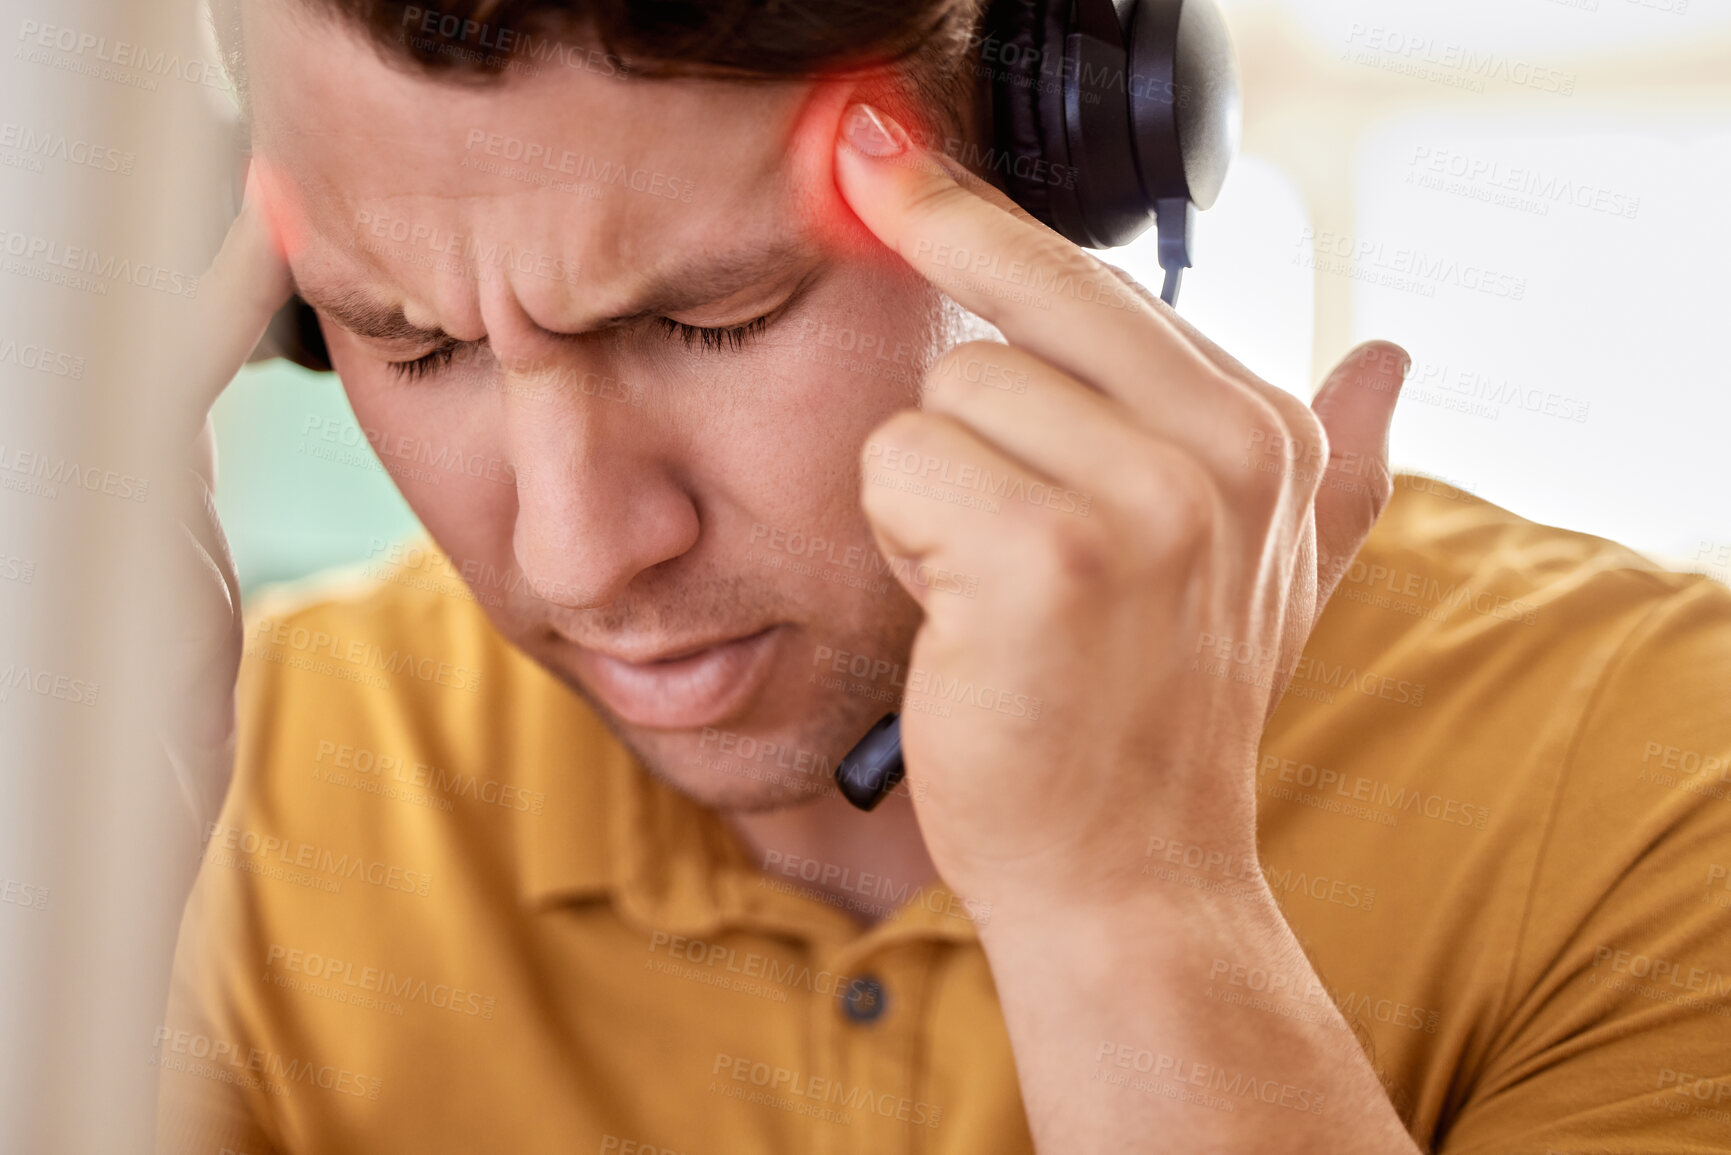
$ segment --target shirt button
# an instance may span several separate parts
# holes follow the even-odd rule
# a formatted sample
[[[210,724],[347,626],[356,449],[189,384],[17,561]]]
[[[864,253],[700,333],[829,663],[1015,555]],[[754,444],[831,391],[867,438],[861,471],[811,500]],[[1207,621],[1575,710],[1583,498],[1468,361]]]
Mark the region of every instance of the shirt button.
[[[857,1023],[870,1023],[881,1017],[887,1007],[887,993],[879,980],[871,975],[855,979],[846,989],[843,998],[843,1009],[848,1018]]]

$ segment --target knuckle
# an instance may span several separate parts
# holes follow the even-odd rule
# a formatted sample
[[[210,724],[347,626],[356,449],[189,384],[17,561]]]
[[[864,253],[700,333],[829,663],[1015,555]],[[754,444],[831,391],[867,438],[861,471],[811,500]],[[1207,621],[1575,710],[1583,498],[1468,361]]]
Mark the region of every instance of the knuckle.
[[[1308,446],[1279,432],[1270,432],[1260,444],[1261,451],[1251,455],[1236,468],[1226,471],[1221,488],[1225,491],[1235,507],[1262,517],[1272,516],[1296,476],[1320,472],[1321,462],[1311,456]],[[1256,423],[1251,428],[1256,431],[1265,430],[1264,424]]]
[[[1213,538],[1222,493],[1205,464],[1185,453],[1153,445],[1132,467],[1122,469],[1114,480],[1113,523],[1123,531],[1109,530],[1115,549],[1139,579],[1162,572],[1177,559],[1193,556]]]
[[[1320,431],[1321,425],[1308,405],[1297,397],[1273,385],[1262,385],[1258,390],[1261,399],[1274,410],[1280,420],[1294,436],[1308,437],[1312,429]]]
[[[1097,527],[1078,518],[1044,519],[1031,536],[1035,538],[1030,551],[1034,562],[1030,569],[1031,576],[1048,601],[1064,602],[1096,592],[1107,579],[1113,563],[1113,552]]]
[[[1149,436],[1144,435],[1139,438],[1141,449],[1127,458],[1113,473],[1107,498],[1116,509],[1139,522],[1156,514],[1170,498],[1171,488],[1167,470],[1161,463],[1162,448]]]
[[[1216,488],[1207,471],[1197,462],[1186,455],[1165,454],[1160,466],[1158,483],[1161,494],[1158,502],[1156,523],[1161,527],[1165,553],[1194,551],[1211,538],[1216,520],[1218,499]]]
[[[862,463],[869,468],[875,464],[882,464],[885,456],[891,453],[915,451],[930,440],[929,419],[917,411],[901,410],[890,416],[869,434],[861,450]]]
[[[1237,505],[1265,516],[1273,516],[1293,492],[1311,497],[1325,481],[1330,463],[1331,448],[1321,423],[1300,400],[1270,387],[1267,392],[1256,391],[1245,410],[1244,469],[1232,471],[1225,487]]]
[[[1109,262],[1096,258],[1097,263],[1120,283],[1128,294],[1150,311],[1157,312],[1166,306],[1156,294],[1127,271]]]

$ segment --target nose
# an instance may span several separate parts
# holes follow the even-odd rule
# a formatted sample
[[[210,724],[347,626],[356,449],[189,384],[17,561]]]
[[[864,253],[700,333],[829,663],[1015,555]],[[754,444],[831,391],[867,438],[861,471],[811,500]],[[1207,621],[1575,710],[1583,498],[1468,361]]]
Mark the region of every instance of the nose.
[[[513,535],[513,552],[532,592],[543,600],[572,609],[598,608],[616,600],[642,571],[687,553],[696,543],[701,528],[694,500],[680,483],[671,456],[673,442],[647,418],[642,389],[620,382],[608,335],[571,337],[549,334],[521,315],[510,321],[488,318],[489,341],[505,375],[502,397],[511,452],[519,473],[518,510]]]

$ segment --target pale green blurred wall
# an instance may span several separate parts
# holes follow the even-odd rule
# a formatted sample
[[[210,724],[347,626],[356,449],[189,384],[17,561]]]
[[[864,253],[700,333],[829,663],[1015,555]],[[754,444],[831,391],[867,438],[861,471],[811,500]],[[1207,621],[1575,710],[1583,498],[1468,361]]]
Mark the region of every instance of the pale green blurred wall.
[[[417,534],[420,526],[362,436],[336,375],[311,373],[283,360],[247,366],[219,399],[213,413],[218,442],[217,503],[245,593],[250,596],[263,584],[291,580],[320,570],[366,559],[379,539],[396,540]]]

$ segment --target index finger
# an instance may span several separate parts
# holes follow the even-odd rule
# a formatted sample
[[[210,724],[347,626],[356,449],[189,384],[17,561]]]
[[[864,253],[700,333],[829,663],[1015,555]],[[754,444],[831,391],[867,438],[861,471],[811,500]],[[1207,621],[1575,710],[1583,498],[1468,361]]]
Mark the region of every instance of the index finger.
[[[963,306],[996,326],[1009,341],[1068,373],[1142,409],[1149,376],[1170,387],[1158,391],[1189,404],[1212,363],[1151,305],[1129,289],[1107,266],[1026,215],[1016,215],[965,188],[933,158],[919,150],[899,125],[868,105],[856,104],[845,113],[837,153],[837,183],[845,199],[868,229],[923,276]]]

